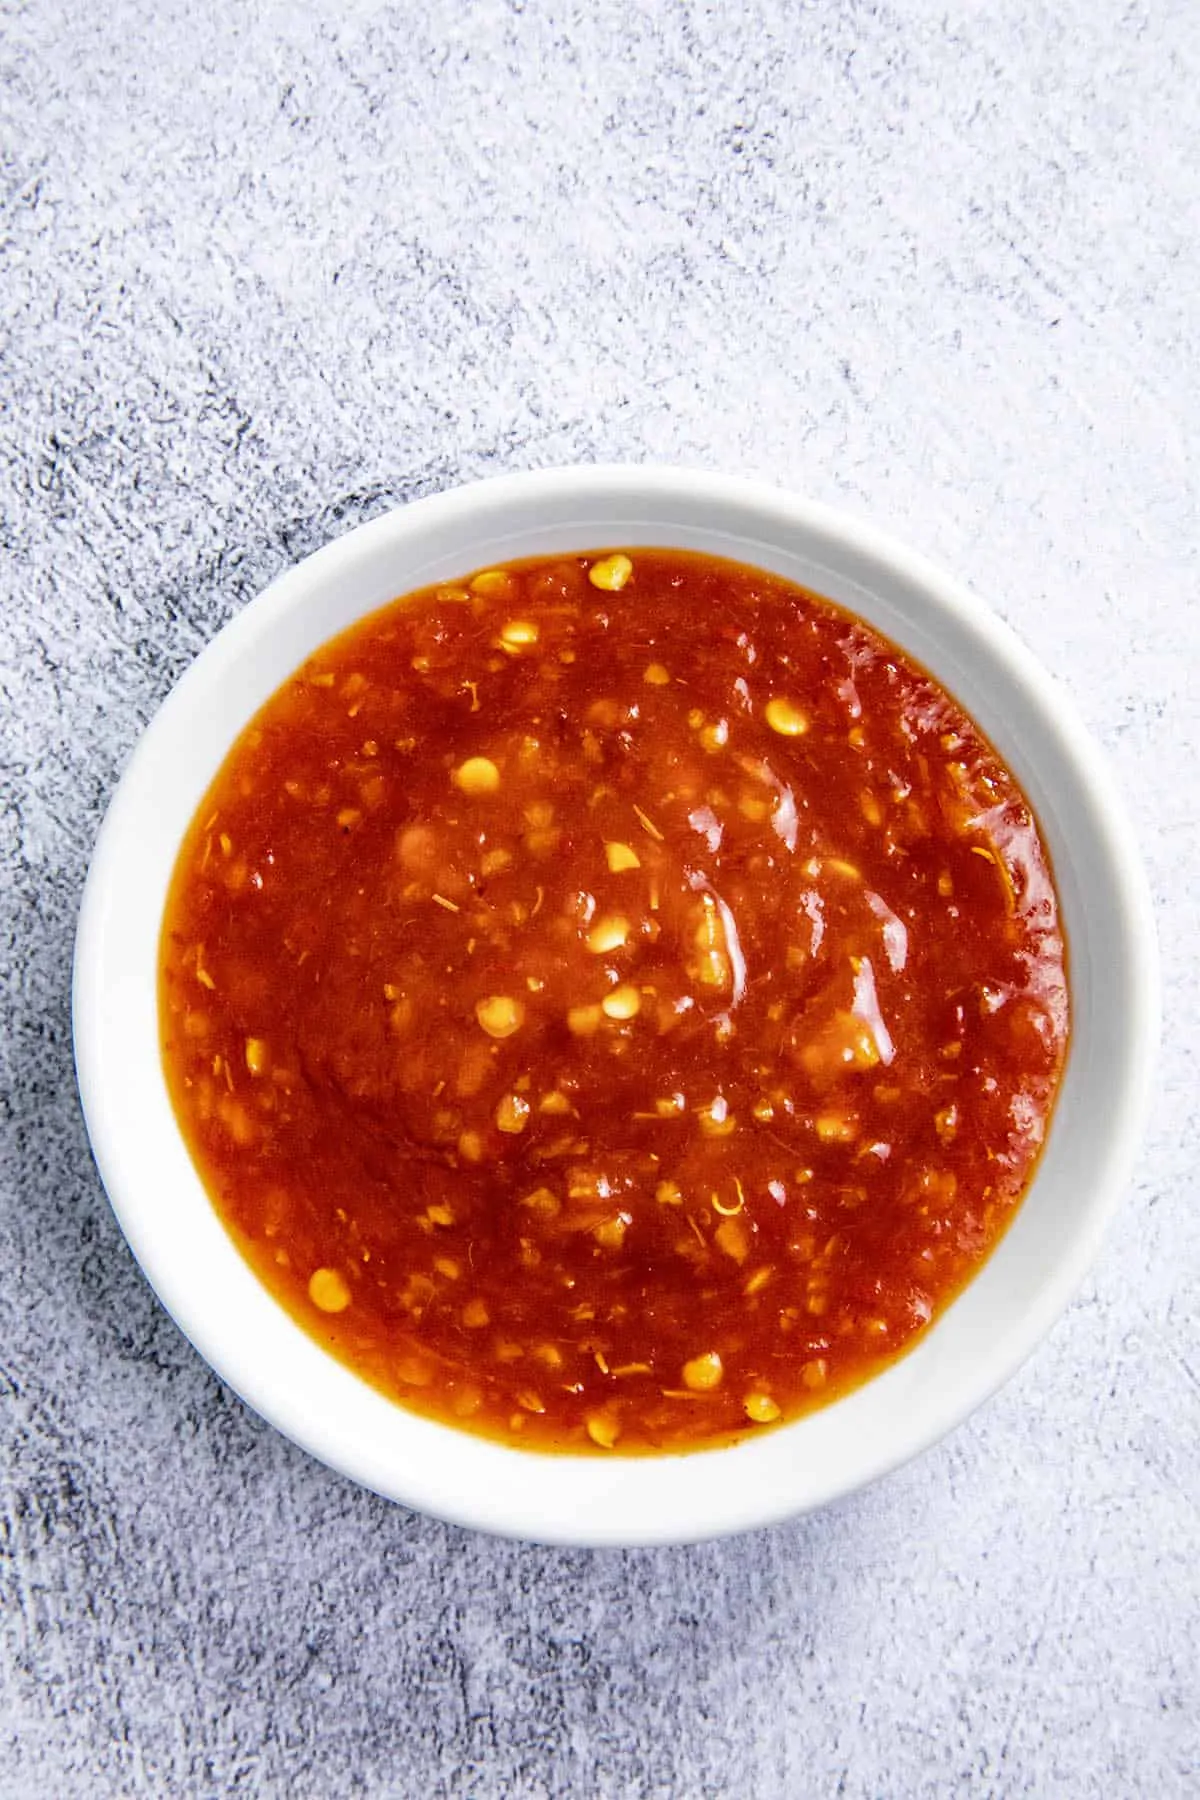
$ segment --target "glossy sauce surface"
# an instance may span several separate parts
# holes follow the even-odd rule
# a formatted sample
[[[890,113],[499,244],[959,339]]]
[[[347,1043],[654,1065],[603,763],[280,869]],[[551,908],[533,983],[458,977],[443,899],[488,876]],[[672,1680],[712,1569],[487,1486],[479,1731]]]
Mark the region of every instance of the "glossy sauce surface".
[[[888,642],[829,604],[763,572],[673,550],[631,550],[512,565],[398,601],[322,649],[270,700],[230,752],[183,843],[163,925],[160,992],[164,1068],[182,1130],[216,1207],[243,1253],[289,1311],[335,1354],[403,1404],[528,1447],[602,1453],[695,1447],[770,1427],[855,1385],[907,1347],[982,1262],[1011,1218],[1040,1149],[1065,1055],[1069,1002],[1057,899],[1034,818],[1013,779],[963,711]]]

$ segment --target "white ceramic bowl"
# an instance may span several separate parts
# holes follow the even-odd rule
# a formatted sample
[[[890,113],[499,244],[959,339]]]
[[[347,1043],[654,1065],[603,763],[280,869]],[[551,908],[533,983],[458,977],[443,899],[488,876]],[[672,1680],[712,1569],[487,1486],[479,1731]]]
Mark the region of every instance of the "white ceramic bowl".
[[[1137,853],[1101,760],[1063,694],[1000,620],[954,581],[875,531],[770,487],[708,474],[657,469],[588,467],[499,478],[418,502],[349,533],[283,575],[219,634],[169,696],[131,759],[97,842],[78,925],[73,1024],[79,1082],[95,1156],[118,1219],[150,1283],[202,1355],[253,1408],[326,1463],[387,1496],[469,1526],[545,1541],[600,1545],[682,1542],[777,1521],[845,1494],[929,1446],[1009,1377],[1061,1312],[1087,1269],[1132,1163],[1147,1095],[1157,1029],[1156,957],[1151,909]],[[1053,858],[1069,939],[1074,1038],[1050,1136],[1030,1192],[994,1256],[912,1353],[860,1390],[801,1421],[725,1449],[665,1457],[544,1456],[509,1448],[430,1422],[388,1402],[315,1345],[262,1288],[219,1224],[177,1130],[160,1066],[155,963],[166,890],[183,833],[236,733],[303,658],[349,623],[397,595],[505,559],[615,545],[681,546],[759,564],[857,611],[929,669],[980,723],[1031,797]]]

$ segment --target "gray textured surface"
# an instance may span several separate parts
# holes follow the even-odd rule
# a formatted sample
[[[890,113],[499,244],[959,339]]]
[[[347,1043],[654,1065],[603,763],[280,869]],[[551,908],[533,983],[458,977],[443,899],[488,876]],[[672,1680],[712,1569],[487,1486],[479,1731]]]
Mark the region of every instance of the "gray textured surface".
[[[1190,0],[854,4],[568,4],[38,0],[3,7],[0,505],[3,511],[0,1326],[0,1791],[3,1795],[774,1796],[1180,1796],[1198,1792],[1200,1330],[1197,1321],[1198,594],[1200,14]],[[121,1242],[91,1166],[72,1088],[67,991],[72,922],[92,836],[137,730],[197,649],[268,577],[329,536],[391,503],[479,473],[578,458],[682,459],[768,474],[888,524],[974,581],[1073,690],[1132,798],[1160,907],[1168,986],[1161,1096],[1140,1173],[1092,1282],[1025,1373],[944,1446],[871,1492],[790,1529],[678,1553],[568,1554],[487,1542],[393,1509],[325,1472],[251,1417],[213,1380],[150,1297]]]

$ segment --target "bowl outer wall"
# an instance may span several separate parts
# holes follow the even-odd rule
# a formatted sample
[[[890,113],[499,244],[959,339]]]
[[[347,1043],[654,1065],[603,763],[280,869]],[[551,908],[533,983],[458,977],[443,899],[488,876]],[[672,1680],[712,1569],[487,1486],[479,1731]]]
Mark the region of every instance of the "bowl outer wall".
[[[763,484],[692,471],[593,467],[502,477],[421,500],[348,533],[285,573],[223,629],[172,690],[133,754],[98,837],[80,914],[73,986],[78,1079],[96,1160],[122,1230],[157,1294],[204,1357],[253,1408],[330,1466],[394,1499],[465,1525],[544,1542],[620,1546],[691,1541],[777,1521],[850,1492],[937,1441],[1016,1369],[1064,1308],[1088,1268],[1133,1162],[1148,1097],[1159,1010],[1151,904],[1138,853],[1103,759],[1064,694],[1004,624],[956,581],[869,527]],[[863,1388],[803,1420],[729,1447],[680,1457],[537,1456],[442,1426],[390,1403],[321,1350],[264,1290],[221,1227],[175,1125],[158,1052],[156,953],[166,891],[182,835],[235,735],[304,658],[344,627],[399,594],[515,557],[615,546],[672,545],[759,564],[855,611],[923,664],[983,727],[1033,802],[1051,853],[1069,938],[1073,1041],[1049,1139],[1029,1194],[995,1254],[913,1351]]]

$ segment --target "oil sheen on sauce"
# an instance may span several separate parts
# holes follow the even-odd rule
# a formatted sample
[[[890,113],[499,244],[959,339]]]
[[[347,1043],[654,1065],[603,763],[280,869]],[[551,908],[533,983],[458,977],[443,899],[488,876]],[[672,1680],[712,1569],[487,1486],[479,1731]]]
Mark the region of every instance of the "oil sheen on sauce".
[[[164,919],[159,987],[164,1068],[181,1129],[220,1217],[271,1293],[331,1352],[406,1407],[533,1449],[614,1453],[699,1448],[791,1418],[855,1386],[911,1345],[996,1245],[1032,1175],[1063,1066],[1069,1025],[1064,943],[1048,860],[1028,803],[988,742],[953,700],[890,643],[828,602],[758,570],[674,550],[627,550],[513,564],[403,598],[324,647],[270,699],[230,751],[183,842]]]

